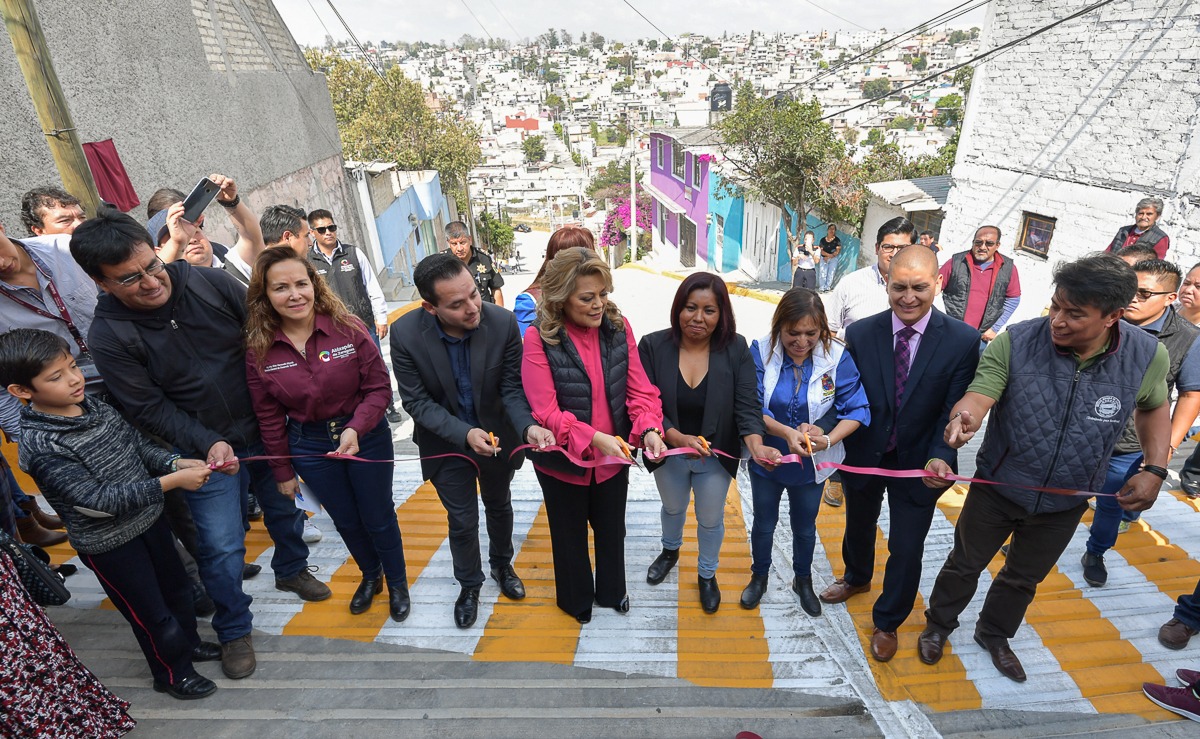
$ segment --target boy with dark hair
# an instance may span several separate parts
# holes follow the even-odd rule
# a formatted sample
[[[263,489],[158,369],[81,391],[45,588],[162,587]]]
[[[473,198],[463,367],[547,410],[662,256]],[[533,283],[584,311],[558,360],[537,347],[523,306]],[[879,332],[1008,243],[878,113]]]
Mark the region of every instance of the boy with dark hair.
[[[148,441],[106,404],[85,394],[85,381],[65,340],[49,331],[16,328],[0,336],[0,381],[10,394],[29,403],[21,409],[23,433],[18,464],[35,479],[46,498],[65,521],[70,542],[132,628],[154,677],[154,689],[180,699],[200,699],[216,691],[216,684],[194,671],[193,662],[220,659],[220,646],[202,642],[197,631],[190,584],[163,516],[163,493],[173,488],[199,489],[212,473],[203,461],[182,458]]]

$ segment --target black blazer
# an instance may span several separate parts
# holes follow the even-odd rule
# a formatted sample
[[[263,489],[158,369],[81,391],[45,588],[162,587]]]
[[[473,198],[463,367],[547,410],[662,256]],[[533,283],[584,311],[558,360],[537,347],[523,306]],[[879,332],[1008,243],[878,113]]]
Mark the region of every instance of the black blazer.
[[[692,433],[704,436],[713,447],[736,457],[740,456],[742,436],[753,434],[765,435],[761,397],[759,393],[755,369],[746,340],[737,333],[723,350],[710,352],[706,400],[701,429],[679,429],[683,433]],[[645,335],[639,343],[639,353],[650,382],[659,388],[663,408],[664,430],[678,428],[677,385],[679,374],[679,348],[672,339],[670,328]],[[738,461],[717,457],[730,476],[736,476]],[[647,468],[653,470],[660,464],[646,459]]]
[[[861,375],[861,381],[870,403],[872,420],[870,426],[859,429],[845,440],[846,464],[857,466],[876,466],[883,455],[893,427],[897,428],[897,450],[899,467],[921,469],[933,458],[943,459],[957,472],[957,452],[945,443],[943,437],[950,410],[963,396],[974,376],[979,356],[979,331],[935,309],[912,362],[900,409],[895,408],[894,339],[891,309],[852,323],[845,332],[848,348]]]
[[[469,454],[479,461],[492,459],[475,455],[465,440],[472,426],[458,418],[458,392],[447,351],[439,333],[435,317],[419,307],[400,317],[392,324],[389,332],[392,361],[403,406],[415,421],[414,439],[423,456],[452,452]],[[535,423],[521,385],[520,372],[522,345],[515,316],[503,308],[484,302],[480,326],[469,339],[470,366],[475,412],[482,429],[497,434],[504,458],[524,442],[525,431]],[[444,460],[422,461],[422,472],[428,478],[439,468]],[[523,464],[524,454],[512,458],[511,465],[515,470]]]

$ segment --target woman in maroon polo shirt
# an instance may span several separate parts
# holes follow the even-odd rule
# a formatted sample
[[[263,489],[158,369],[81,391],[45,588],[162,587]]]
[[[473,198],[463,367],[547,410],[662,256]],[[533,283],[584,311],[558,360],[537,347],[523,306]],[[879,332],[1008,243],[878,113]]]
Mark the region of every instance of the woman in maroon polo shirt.
[[[403,545],[392,498],[393,464],[371,464],[337,458],[343,454],[374,460],[393,460],[394,451],[390,429],[383,417],[392,395],[387,367],[367,328],[351,314],[306,259],[297,256],[290,247],[267,248],[257,260],[247,295],[247,379],[267,455],[295,457],[270,461],[280,492],[294,498],[299,488],[297,474],[303,477],[330,515],[347,548],[362,571],[362,580],[349,604],[351,614],[366,612],[387,579],[391,619],[403,622],[410,610]]]

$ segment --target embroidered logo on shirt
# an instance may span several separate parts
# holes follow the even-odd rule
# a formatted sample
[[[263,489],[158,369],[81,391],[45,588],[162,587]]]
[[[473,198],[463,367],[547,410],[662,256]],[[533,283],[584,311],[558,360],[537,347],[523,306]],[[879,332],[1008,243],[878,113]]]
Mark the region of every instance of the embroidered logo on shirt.
[[[335,360],[347,358],[356,354],[356,350],[354,344],[350,343],[332,349],[332,354],[331,358]],[[329,359],[325,359],[324,361],[329,361]]]
[[[1094,406],[1094,412],[1096,417],[1088,417],[1092,420],[1114,422],[1113,417],[1120,413],[1122,406],[1120,399],[1115,396],[1108,395],[1102,397],[1097,400]]]
[[[268,365],[264,369],[264,373],[270,373],[292,368],[297,367],[298,363],[291,360]]]
[[[354,265],[350,263],[348,259],[343,258],[340,263],[340,271],[345,272],[349,272],[354,271]]]
[[[821,385],[823,394],[823,398],[827,398],[835,394],[835,387],[834,382],[830,374],[826,373],[821,377]]]
[[[326,363],[331,362],[331,353],[327,350],[322,350],[318,355],[319,360]]]

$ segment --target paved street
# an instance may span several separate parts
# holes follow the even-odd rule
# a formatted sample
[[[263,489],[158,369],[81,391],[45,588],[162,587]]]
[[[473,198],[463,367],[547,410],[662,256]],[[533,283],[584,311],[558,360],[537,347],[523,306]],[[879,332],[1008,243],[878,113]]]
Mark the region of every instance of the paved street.
[[[690,520],[679,566],[659,587],[646,584],[644,570],[660,549],[657,493],[650,475],[631,472],[626,569],[632,608],[628,616],[600,609],[584,627],[555,608],[547,522],[537,482],[528,464],[514,478],[516,565],[530,596],[520,603],[504,600],[491,580],[484,586],[479,622],[470,630],[455,629],[450,613],[458,588],[452,576],[443,509],[413,463],[397,464],[394,494],[406,547],[414,612],[403,625],[388,621],[384,600],[360,617],[345,612],[358,575],[326,514],[315,518],[326,538],[312,547],[311,562],[336,593],[328,602],[307,604],[272,588],[269,539],[259,523],[248,536],[248,557],[266,569],[246,586],[253,598],[260,659],[259,673],[246,681],[217,680],[222,690],[204,702],[183,706],[149,691],[149,677],[127,628],[105,602],[94,577],[84,568],[68,582],[75,596],[67,607],[51,610],[80,654],[117,693],[132,700],[142,736],[329,736],[355,726],[366,736],[528,736],[530,717],[547,733],[586,736],[733,736],[739,726],[769,736],[1058,736],[1102,733],[1106,736],[1188,736],[1190,728],[1142,697],[1141,681],[1167,681],[1176,668],[1197,666],[1196,651],[1168,652],[1154,638],[1176,595],[1191,590],[1200,574],[1199,504],[1168,492],[1108,557],[1111,583],[1101,590],[1083,584],[1079,562],[1088,519],[1041,591],[1013,645],[1031,677],[1022,685],[1003,679],[971,639],[971,628],[999,558],[988,569],[942,664],[927,668],[914,655],[922,602],[901,630],[899,654],[884,666],[866,657],[872,595],[861,596],[814,619],[804,615],[789,588],[790,535],[779,528],[770,590],[759,608],[746,612],[735,604],[749,571],[748,527],[753,517],[745,477],[732,486],[726,509],[727,532],[721,562],[722,609],[710,617],[699,609],[695,576],[695,524]],[[677,280],[627,267],[617,272],[614,296],[639,335],[664,327]],[[927,545],[921,592],[925,596],[950,547],[964,492],[956,489],[944,495]],[[839,573],[843,509],[822,507],[815,574],[818,590]],[[750,338],[766,332],[774,305],[757,298],[734,296],[739,330]],[[539,264],[545,233],[519,234],[527,265]],[[507,277],[505,296],[510,302],[532,277],[532,271]],[[877,567],[882,569],[889,523],[884,510]],[[463,718],[519,720],[472,727]],[[62,562],[74,554],[63,545],[53,555]],[[201,672],[217,678],[216,665],[201,665]],[[398,454],[411,454],[411,444],[400,443]]]

